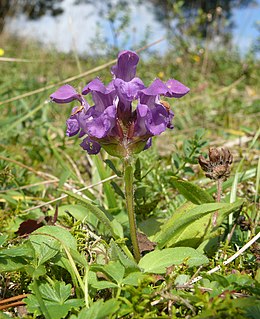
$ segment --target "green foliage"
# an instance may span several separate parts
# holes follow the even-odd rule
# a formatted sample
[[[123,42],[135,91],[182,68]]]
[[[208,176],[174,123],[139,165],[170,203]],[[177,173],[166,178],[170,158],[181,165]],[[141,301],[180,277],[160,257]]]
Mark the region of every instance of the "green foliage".
[[[68,191],[65,191],[66,194],[80,202],[83,206],[87,207],[90,212],[105,225],[107,231],[108,231],[109,235],[115,238],[116,239],[120,237],[124,237],[122,235],[122,227],[119,226],[121,226],[113,217],[109,215],[109,213],[104,211],[104,209],[100,209],[98,206],[94,205],[88,200],[78,195]]]
[[[66,317],[66,316],[71,309],[79,309],[79,307],[83,306],[84,302],[82,299],[69,299],[71,292],[72,287],[69,283],[67,286],[64,282],[57,281],[52,283],[52,286],[48,283],[41,282],[36,289],[36,283],[30,285],[31,290],[32,294],[25,299],[28,311],[36,315],[44,314],[46,318],[59,319]],[[41,302],[39,302],[38,290],[40,294],[43,302],[45,306],[43,310],[41,307]]]
[[[172,185],[189,201],[190,201],[195,204],[202,204],[207,203],[214,202],[214,198],[205,191],[194,184],[190,183],[190,182],[173,177],[172,180]]]
[[[151,252],[140,259],[139,265],[145,272],[161,274],[166,272],[166,268],[174,265],[178,265],[186,262],[189,267],[199,266],[208,263],[207,257],[202,254],[198,252],[194,249],[189,247],[177,247],[175,248],[168,248]]]
[[[120,302],[116,300],[112,299],[111,300],[105,301],[99,300],[93,303],[93,305],[89,308],[82,309],[79,313],[78,316],[73,315],[69,318],[71,319],[83,319],[87,318],[100,319],[107,318],[115,313],[119,308]]]
[[[243,205],[243,200],[239,200],[232,204],[224,203],[212,203],[197,205],[187,203],[180,207],[166,223],[161,228],[160,232],[156,234],[153,238],[158,244],[159,247],[182,246],[198,247],[202,240],[212,235],[212,227],[211,223],[212,219],[212,214],[216,211],[218,211],[218,217],[217,222],[219,226],[229,214],[239,209]]]

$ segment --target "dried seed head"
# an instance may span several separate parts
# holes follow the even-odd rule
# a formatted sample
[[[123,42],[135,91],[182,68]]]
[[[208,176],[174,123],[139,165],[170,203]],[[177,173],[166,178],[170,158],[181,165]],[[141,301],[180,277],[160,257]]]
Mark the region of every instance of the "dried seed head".
[[[206,173],[206,177],[216,180],[220,179],[225,180],[229,177],[231,169],[231,165],[233,161],[233,157],[229,150],[223,148],[219,149],[215,148],[210,148],[209,151],[209,160],[207,160],[201,155],[198,159],[199,163],[201,167]]]

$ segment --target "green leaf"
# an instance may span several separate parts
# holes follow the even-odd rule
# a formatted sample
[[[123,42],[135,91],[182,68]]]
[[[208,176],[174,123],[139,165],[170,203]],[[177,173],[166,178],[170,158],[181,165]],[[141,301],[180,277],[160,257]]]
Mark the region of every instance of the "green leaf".
[[[62,187],[69,177],[70,177],[71,173],[69,170],[63,170],[61,174],[60,175],[59,185],[57,186]]]
[[[156,250],[147,254],[143,257],[141,259],[138,265],[142,268],[144,272],[162,274],[166,272],[166,268],[173,265],[177,265],[181,264],[185,262],[190,267],[203,265],[209,262],[206,256],[198,252],[194,249],[189,247],[178,247],[174,248],[168,248],[161,250]]]
[[[20,257],[12,257],[0,256],[0,273],[3,272],[8,272],[21,270],[28,264],[28,260],[26,258]]]
[[[140,272],[135,272],[131,273],[123,279],[122,284],[126,285],[137,286],[138,286],[140,281],[145,277],[145,275],[139,271]]]
[[[73,204],[71,205],[65,205],[59,206],[59,216],[65,216],[69,213],[71,215],[77,220],[79,220],[86,223],[90,223],[92,225],[96,227],[98,223],[98,221],[97,217],[93,214],[91,212],[87,207],[82,205]]]
[[[135,199],[140,199],[145,197],[146,195],[146,191],[147,187],[145,186],[139,186],[141,187],[137,187],[134,192],[134,195]]]
[[[110,168],[118,177],[122,177],[123,175],[121,171],[117,170],[116,166],[115,165],[111,160],[107,159],[103,161],[110,167]]]
[[[260,268],[258,268],[255,275],[255,279],[258,283],[259,285],[260,283]]]
[[[257,319],[259,319],[260,317],[260,305],[258,300],[255,305],[250,307],[246,307],[246,318]]]
[[[190,203],[187,203],[180,207],[166,223],[162,226],[160,231],[151,239],[157,242],[159,248],[174,246],[185,246],[198,247],[202,240],[207,238],[207,236],[211,236],[212,226],[211,220],[212,218],[212,212],[218,211],[217,225],[220,225],[224,219],[232,212],[240,208],[243,204],[243,200],[239,200],[234,203],[211,203],[199,205],[195,205]]]
[[[149,237],[154,235],[160,231],[160,227],[162,224],[162,220],[158,220],[158,217],[152,216],[146,219],[141,222],[138,223],[138,228]]]
[[[178,275],[174,282],[175,285],[183,285],[189,281],[190,277],[189,275],[181,274],[182,275]]]
[[[93,265],[91,268],[91,270],[100,271],[106,274],[107,275],[116,282],[119,283],[121,283],[124,277],[125,271],[125,269],[120,262],[116,261],[117,262],[111,261],[113,262],[110,262],[106,265]]]
[[[45,263],[47,261],[54,257],[59,252],[61,248],[61,244],[55,239],[51,237],[44,235],[39,235],[35,236],[31,236],[30,241],[32,245],[33,249],[34,248],[38,266]]]
[[[0,235],[0,246],[2,246],[6,241],[8,237],[8,235]]]
[[[171,182],[174,187],[188,200],[195,204],[201,204],[214,202],[214,201],[213,197],[204,190],[199,187],[196,185],[187,181],[179,179],[175,177],[172,177]]]
[[[132,256],[129,257],[119,246],[119,244],[118,244],[112,240],[111,239],[110,245],[111,249],[110,252],[111,258],[114,262],[115,261],[119,260],[126,270],[126,274],[128,272],[135,271],[139,269],[138,266]]]
[[[64,179],[70,176],[71,175],[76,181],[78,178],[71,166],[72,165],[68,165],[67,163],[60,154],[60,150],[59,149],[53,142],[53,141],[48,133],[47,135],[48,141],[49,141],[49,145],[51,149],[53,152],[54,157],[58,160],[57,161],[63,170],[61,171],[64,172],[66,172],[64,176],[64,173],[63,173],[61,177],[62,180],[58,183],[60,184],[64,183],[66,180]]]
[[[137,158],[135,165],[135,167],[134,176],[136,180],[141,181],[142,177],[141,179],[141,163],[139,158]]]
[[[16,206],[17,204],[17,200],[16,200],[11,196],[3,194],[1,194],[1,198],[7,202]]]
[[[99,221],[103,223],[110,235],[116,239],[121,237],[116,233],[116,232],[111,222],[104,212],[97,206],[93,204],[89,201],[82,197],[78,195],[73,193],[74,192],[67,191],[63,190],[66,194],[80,202],[81,202],[81,204],[88,208],[99,220]]]
[[[196,128],[195,135],[195,140],[200,140],[203,136],[205,133],[205,129],[203,128],[198,128],[197,130]]]
[[[33,259],[34,255],[34,250],[26,243],[16,247],[15,246],[10,248],[0,249],[0,272],[9,272],[13,271],[24,270],[24,267]]]
[[[33,255],[33,249],[26,243],[19,246],[15,246],[10,248],[3,249],[0,249],[0,255],[3,255],[13,257],[24,256],[28,256],[32,257]]]
[[[125,199],[125,196],[123,192],[119,186],[118,185],[118,184],[113,181],[112,180],[111,185],[116,193],[122,198]]]
[[[66,285],[64,282],[60,282],[56,281],[52,287],[49,283],[40,283],[39,288],[42,300],[44,303],[52,319],[60,319],[65,317],[68,313],[68,312],[74,308],[78,308],[84,305],[84,301],[81,299],[69,299],[71,292],[71,288],[72,288],[70,284]],[[37,315],[41,315],[42,313],[38,300],[34,294],[31,294],[24,300],[27,305],[27,310],[32,313],[36,313]],[[35,293],[34,289],[34,285],[30,285],[32,292]]]
[[[71,288],[72,288],[70,284],[66,285],[65,282],[62,282],[56,281],[52,288],[48,283],[42,284],[41,283],[40,289],[42,296],[43,299],[51,301],[54,301],[61,304],[62,303],[70,297],[71,292]]]
[[[118,285],[112,282],[107,281],[103,280],[102,281],[98,281],[90,285],[92,286],[92,287],[97,289],[99,290],[111,288],[118,288]]]
[[[123,279],[125,273],[125,269],[120,262],[112,262],[114,261],[110,262],[106,265],[104,266],[104,270],[107,275],[108,275],[118,283],[121,283]]]
[[[46,270],[44,266],[43,265],[35,266],[30,265],[26,265],[23,270],[30,276],[34,279],[38,279],[40,276],[44,276],[46,274]]]
[[[110,184],[108,183],[104,183],[103,186],[103,188],[106,199],[108,206],[110,209],[118,207],[117,206],[117,204],[115,196],[112,188]],[[104,164],[104,163],[99,156],[95,156],[93,159],[93,162],[96,167],[101,180],[103,180],[111,176]]]
[[[115,299],[111,299],[109,300],[104,302],[103,300],[99,300],[92,304],[92,305],[89,309],[85,308],[80,312],[77,318],[78,319],[85,319],[89,318],[94,319],[103,319],[107,318],[111,315],[115,314],[118,310],[120,306],[120,302]]]
[[[30,241],[35,244],[40,245],[44,240],[48,240],[51,239],[55,241],[55,240],[63,244],[65,247],[77,250],[77,242],[75,238],[71,235],[69,231],[65,229],[58,226],[44,226],[34,231],[30,236]]]

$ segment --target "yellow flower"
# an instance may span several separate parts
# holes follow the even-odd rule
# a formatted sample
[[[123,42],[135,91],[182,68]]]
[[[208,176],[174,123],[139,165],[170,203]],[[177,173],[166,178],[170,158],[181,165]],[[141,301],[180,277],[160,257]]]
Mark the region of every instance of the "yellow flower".
[[[3,56],[5,52],[4,49],[0,48],[0,56]]]
[[[158,77],[162,79],[164,76],[165,75],[163,71],[161,71],[158,73]]]
[[[201,60],[200,56],[196,55],[193,55],[192,57],[194,61],[198,63],[199,61],[200,63],[200,58]]]

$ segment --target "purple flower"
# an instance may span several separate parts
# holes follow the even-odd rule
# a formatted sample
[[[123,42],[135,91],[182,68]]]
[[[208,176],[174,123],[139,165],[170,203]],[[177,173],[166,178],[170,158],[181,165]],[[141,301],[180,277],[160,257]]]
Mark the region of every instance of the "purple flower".
[[[130,156],[150,147],[152,142],[152,137],[160,134],[168,128],[173,129],[172,120],[174,115],[170,108],[168,102],[161,100],[161,96],[168,98],[180,98],[189,92],[189,89],[181,83],[174,79],[170,79],[165,83],[156,78],[151,85],[146,87],[140,78],[136,77],[136,69],[139,59],[138,55],[134,52],[130,51],[122,51],[118,56],[117,64],[111,68],[113,79],[106,87],[98,77],[84,87],[81,95],[74,88],[69,85],[65,85],[60,88],[50,96],[52,101],[60,104],[75,101],[79,101],[79,106],[73,108],[70,118],[67,121],[67,136],[73,136],[79,133],[79,137],[84,137],[81,147],[90,154],[97,154],[100,150],[102,146],[109,154],[120,157]],[[92,107],[87,103],[83,95],[91,94],[93,102]]]

